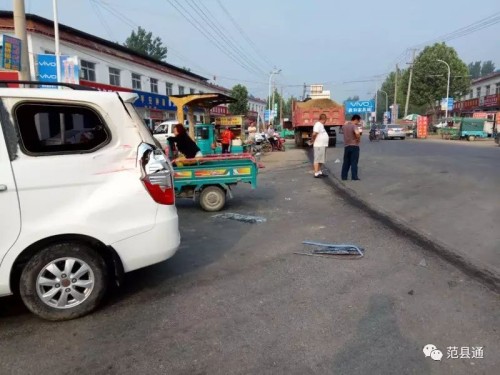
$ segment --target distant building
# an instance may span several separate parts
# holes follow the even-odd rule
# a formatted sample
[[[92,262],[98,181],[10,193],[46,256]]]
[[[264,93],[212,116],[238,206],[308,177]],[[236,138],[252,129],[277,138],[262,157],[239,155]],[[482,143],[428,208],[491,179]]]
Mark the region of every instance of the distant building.
[[[500,119],[500,72],[496,72],[489,75],[473,80],[471,83],[470,91],[459,100],[454,103],[453,114],[460,116],[470,116],[488,118],[493,120],[496,114],[497,119]]]
[[[204,77],[168,63],[156,60],[121,45],[59,23],[61,55],[78,56],[80,71],[79,84],[107,91],[134,91],[140,96],[135,105],[143,119],[148,123],[166,120],[174,120],[176,116],[176,108],[169,100],[169,95],[214,92],[228,94],[231,90],[212,84]],[[39,64],[44,54],[54,54],[54,38],[53,21],[36,15],[26,14],[26,21],[28,36],[28,45],[31,79],[37,81],[42,80],[39,71]],[[12,12],[0,11],[0,33],[12,35],[14,29]],[[211,119],[203,119],[203,112],[195,112],[195,121],[213,121],[215,117],[229,114],[227,105],[221,105],[211,110]],[[249,101],[250,117],[263,113],[266,104],[264,100],[251,97]]]

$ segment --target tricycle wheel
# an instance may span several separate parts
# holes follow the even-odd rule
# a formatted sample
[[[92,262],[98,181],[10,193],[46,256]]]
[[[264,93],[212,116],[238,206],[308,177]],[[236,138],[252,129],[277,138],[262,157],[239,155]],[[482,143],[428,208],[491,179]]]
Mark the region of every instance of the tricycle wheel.
[[[475,136],[471,135],[468,137],[469,142],[470,141],[474,141],[475,140]]]
[[[217,186],[208,186],[201,191],[200,198],[200,204],[202,208],[206,211],[212,212],[219,211],[224,207],[226,199],[226,195],[225,191],[221,188]]]

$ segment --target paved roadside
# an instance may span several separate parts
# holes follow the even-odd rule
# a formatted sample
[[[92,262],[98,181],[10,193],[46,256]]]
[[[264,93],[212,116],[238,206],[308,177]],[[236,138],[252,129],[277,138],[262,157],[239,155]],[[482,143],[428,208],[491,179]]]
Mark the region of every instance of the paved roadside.
[[[81,319],[59,323],[39,321],[13,302],[3,302],[0,309],[0,374],[233,374],[455,374],[496,374],[500,365],[499,349],[500,301],[497,295],[449,264],[373,219],[338,195],[324,179],[314,179],[304,150],[291,150],[262,157],[266,167],[262,170],[257,191],[245,186],[237,186],[225,212],[265,216],[267,223],[252,224],[216,219],[188,200],[178,202],[183,246],[172,260],[126,275],[124,286],[97,312]],[[295,255],[310,249],[301,244],[303,240],[357,243],[366,249],[365,257],[356,261]],[[480,358],[447,359],[447,347],[481,348]],[[441,361],[425,358],[422,347],[432,343],[445,354]]]
[[[360,165],[360,182],[334,180],[336,184],[357,199],[365,203],[388,218],[393,219],[408,231],[415,231],[449,257],[470,268],[471,273],[476,273],[484,278],[487,283],[500,290],[500,197],[498,188],[500,187],[500,149],[492,142],[485,142],[479,147],[472,142],[434,141],[413,140],[415,139],[371,142],[364,135],[362,146]],[[342,159],[343,148],[340,144],[341,148],[329,149],[329,161],[326,165],[338,179],[342,163],[334,163],[335,159]]]

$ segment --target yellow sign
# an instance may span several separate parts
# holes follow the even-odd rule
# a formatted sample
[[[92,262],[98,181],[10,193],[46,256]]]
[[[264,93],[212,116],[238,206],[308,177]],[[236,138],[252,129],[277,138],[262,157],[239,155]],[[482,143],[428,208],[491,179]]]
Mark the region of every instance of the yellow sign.
[[[223,116],[225,117],[220,117],[216,118],[216,125],[227,126],[241,126],[243,123],[243,116]]]

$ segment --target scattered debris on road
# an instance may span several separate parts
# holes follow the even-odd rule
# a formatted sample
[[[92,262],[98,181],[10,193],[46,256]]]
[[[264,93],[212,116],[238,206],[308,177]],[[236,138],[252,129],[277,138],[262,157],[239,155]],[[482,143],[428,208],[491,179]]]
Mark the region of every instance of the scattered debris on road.
[[[341,163],[340,159],[337,159],[333,162],[336,164]]]
[[[409,291],[408,294],[410,295],[414,295],[414,290],[413,289]]]
[[[218,214],[211,216],[214,218],[218,218],[225,219],[234,220],[247,223],[262,223],[267,221],[267,219],[263,217],[257,216],[246,215],[234,213],[220,213],[222,214]]]
[[[364,249],[352,244],[331,244],[321,243],[309,241],[303,241],[303,244],[314,246],[317,247],[310,253],[294,252],[294,254],[302,255],[315,256],[325,257],[340,256],[349,256],[349,258],[360,258],[364,256]]]
[[[425,259],[422,259],[418,265],[422,267],[427,267],[427,264]]]

